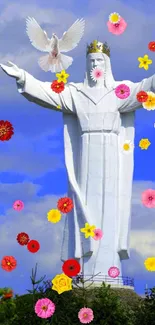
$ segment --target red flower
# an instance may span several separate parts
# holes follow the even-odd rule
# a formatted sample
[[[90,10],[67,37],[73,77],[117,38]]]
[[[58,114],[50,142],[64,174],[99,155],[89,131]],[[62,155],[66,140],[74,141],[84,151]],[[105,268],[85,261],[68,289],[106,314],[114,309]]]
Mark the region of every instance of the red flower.
[[[51,85],[51,89],[55,92],[57,93],[61,93],[64,89],[64,82],[60,81],[62,82],[58,82],[57,80],[54,80]]]
[[[24,233],[26,232],[22,232],[18,234],[16,238],[19,244],[23,246],[28,244],[29,240],[30,240],[28,234]]]
[[[149,42],[148,47],[149,50],[155,52],[155,41],[151,41],[153,42]]]
[[[63,197],[65,198],[60,198],[57,203],[57,207],[62,213],[66,213],[70,212],[73,208],[73,203],[72,199],[71,199],[68,197]]]
[[[27,249],[32,253],[36,253],[40,248],[40,245],[38,241],[34,240],[30,240],[27,245]]]
[[[137,101],[139,101],[141,103],[146,102],[148,98],[148,94],[144,91],[141,91],[137,93],[136,98],[137,96]]]
[[[2,260],[1,261],[1,266],[3,270],[10,272],[16,268],[17,264],[17,263],[16,259],[12,256],[4,256]]]
[[[64,273],[65,274],[70,277],[74,277],[75,276],[80,272],[81,268],[81,267],[78,261],[74,259],[69,259],[65,261],[62,266],[62,269]]]
[[[7,141],[11,138],[14,133],[13,130],[14,130],[12,124],[10,122],[2,120],[0,120],[0,140],[3,141]]]

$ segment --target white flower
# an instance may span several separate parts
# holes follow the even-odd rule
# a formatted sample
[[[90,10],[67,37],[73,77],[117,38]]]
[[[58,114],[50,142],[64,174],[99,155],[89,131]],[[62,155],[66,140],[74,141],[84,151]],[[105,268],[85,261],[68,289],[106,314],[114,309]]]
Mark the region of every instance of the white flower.
[[[96,67],[97,68],[93,68],[90,72],[90,76],[92,80],[96,82],[97,80],[103,78],[104,73],[103,70]]]
[[[114,12],[115,13],[111,13],[109,16],[109,21],[113,24],[119,23],[120,19],[120,15],[118,13]]]
[[[125,141],[126,142],[122,143],[121,148],[123,152],[123,153],[128,154],[132,152],[133,152],[134,148],[134,144],[129,140],[125,140]]]

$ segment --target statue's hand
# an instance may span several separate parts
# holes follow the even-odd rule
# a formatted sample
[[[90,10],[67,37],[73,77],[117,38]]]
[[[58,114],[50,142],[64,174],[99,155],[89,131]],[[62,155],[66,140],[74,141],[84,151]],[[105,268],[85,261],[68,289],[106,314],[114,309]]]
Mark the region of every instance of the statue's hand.
[[[20,79],[22,75],[22,70],[17,67],[16,65],[9,61],[7,62],[9,65],[0,64],[0,66],[5,73],[10,76],[17,79]]]

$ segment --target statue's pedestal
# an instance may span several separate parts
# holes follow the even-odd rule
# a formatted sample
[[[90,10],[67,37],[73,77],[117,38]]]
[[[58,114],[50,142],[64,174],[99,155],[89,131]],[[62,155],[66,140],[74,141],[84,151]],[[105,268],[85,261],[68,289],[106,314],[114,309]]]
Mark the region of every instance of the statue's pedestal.
[[[120,288],[121,289],[127,289],[135,291],[134,290],[134,281],[132,278],[126,277],[122,277],[120,276],[116,278],[112,278],[108,276],[99,275],[90,280],[91,275],[88,276],[84,276],[84,281],[86,281],[84,284],[85,288],[90,288],[102,286],[103,281],[106,286],[110,285],[111,288],[116,289]],[[83,285],[79,280],[79,284],[77,281],[78,286],[82,287]],[[76,287],[76,285],[74,285],[72,286]]]

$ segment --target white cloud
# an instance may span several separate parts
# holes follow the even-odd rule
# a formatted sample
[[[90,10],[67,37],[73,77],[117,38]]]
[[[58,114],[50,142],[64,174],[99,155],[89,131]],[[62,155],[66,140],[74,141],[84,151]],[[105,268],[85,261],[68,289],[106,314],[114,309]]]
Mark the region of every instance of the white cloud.
[[[41,187],[40,185],[37,185],[30,182],[25,182],[21,183],[17,183],[13,184],[7,183],[1,183],[0,186],[0,192],[1,202],[3,202],[3,205],[8,204],[12,205],[13,202],[19,198],[23,201],[30,201],[37,197],[37,194]],[[16,214],[13,210],[12,214],[13,212],[16,216]],[[10,199],[11,197],[11,201],[10,203]]]
[[[155,258],[155,229],[153,230],[132,230],[131,232],[130,241],[130,245],[131,249],[133,249],[138,253],[144,258],[146,258],[150,256],[154,256]]]
[[[56,154],[52,154],[53,147],[58,148],[60,145],[60,141],[55,142],[52,138],[49,140],[46,133],[42,135],[32,138],[28,138],[17,132],[8,143],[3,147],[1,143],[0,160],[0,168],[1,172],[17,172],[20,174],[24,174],[29,175],[33,177],[41,176],[51,171],[55,170],[59,168],[64,168],[63,155],[60,151]],[[47,135],[51,136],[52,133]]]
[[[20,68],[23,68],[25,65],[29,69],[33,68],[34,63],[31,62],[35,62],[38,57],[38,53],[37,53],[31,49],[31,51],[28,51],[28,49],[24,48],[21,49],[20,48],[18,53],[14,53],[0,54],[0,61],[2,64],[6,64],[9,61],[13,62],[14,64],[18,64]]]
[[[19,19],[24,19],[29,16],[33,16],[40,23],[48,23],[54,25],[58,25],[63,24],[62,18],[62,16],[64,21],[69,23],[70,21],[76,17],[73,13],[66,9],[60,8],[55,8],[53,9],[50,5],[50,8],[46,8],[46,9],[42,7],[41,3],[35,4],[35,5],[30,2],[26,4],[20,4],[19,2],[15,2],[6,6],[3,10],[0,15],[0,20],[2,25],[12,21],[15,21]]]
[[[146,207],[142,204],[142,192],[148,189],[155,189],[155,183],[150,181],[137,181],[133,183],[133,187],[132,204],[131,223],[132,229],[137,230],[141,230],[145,229],[146,231],[149,230],[154,229],[155,225],[155,213],[153,208],[150,208],[150,209]]]
[[[144,259],[141,254],[136,251],[135,249],[131,248],[130,249],[130,259],[122,261],[122,271],[123,275],[129,277],[134,278],[138,275],[137,274],[145,275],[146,273],[146,269],[144,267]]]

